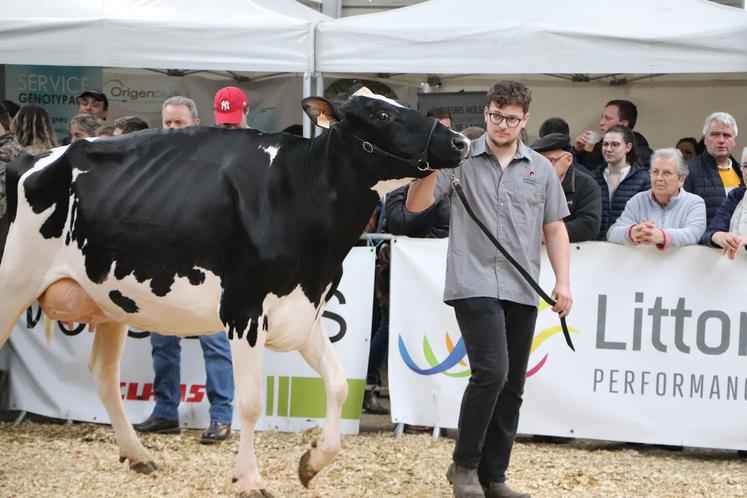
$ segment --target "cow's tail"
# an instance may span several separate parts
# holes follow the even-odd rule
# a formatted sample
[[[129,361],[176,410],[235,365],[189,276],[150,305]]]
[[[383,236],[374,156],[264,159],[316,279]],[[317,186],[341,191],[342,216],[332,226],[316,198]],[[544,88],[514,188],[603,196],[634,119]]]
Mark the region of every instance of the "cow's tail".
[[[0,182],[4,182],[4,189],[0,189],[6,191],[6,198],[0,201],[5,203],[5,209],[0,210],[0,263],[2,259],[10,225],[15,219],[18,202],[18,184],[22,175],[34,166],[36,160],[44,155],[33,156],[29,154],[23,153],[20,156],[6,166],[0,175]]]

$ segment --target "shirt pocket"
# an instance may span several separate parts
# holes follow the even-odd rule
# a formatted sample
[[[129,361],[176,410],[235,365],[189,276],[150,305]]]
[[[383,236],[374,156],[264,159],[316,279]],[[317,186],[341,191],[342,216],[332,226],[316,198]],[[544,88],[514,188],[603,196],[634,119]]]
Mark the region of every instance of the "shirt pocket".
[[[538,211],[543,209],[545,198],[545,194],[543,186],[541,182],[533,176],[526,176],[505,185],[506,190],[511,203],[511,209],[513,213],[521,216],[529,221],[535,218]]]

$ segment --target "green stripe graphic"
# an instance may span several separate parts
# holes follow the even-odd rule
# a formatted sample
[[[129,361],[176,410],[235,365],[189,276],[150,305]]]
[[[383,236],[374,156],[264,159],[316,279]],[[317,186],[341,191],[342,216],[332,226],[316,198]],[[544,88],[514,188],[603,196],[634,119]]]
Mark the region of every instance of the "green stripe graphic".
[[[288,416],[289,387],[289,378],[285,376],[279,377],[278,401],[277,416]]]
[[[274,382],[275,378],[272,376],[268,376],[266,379],[266,416],[272,416],[274,407]]]

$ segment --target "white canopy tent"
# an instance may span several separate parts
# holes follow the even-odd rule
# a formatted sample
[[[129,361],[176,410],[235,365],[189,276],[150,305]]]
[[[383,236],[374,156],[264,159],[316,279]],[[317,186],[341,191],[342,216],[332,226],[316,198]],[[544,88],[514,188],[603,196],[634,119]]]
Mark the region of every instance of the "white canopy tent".
[[[554,0],[432,0],[423,3],[387,12],[326,21],[319,24],[317,30],[316,70],[327,72],[463,74],[610,73],[711,73],[747,71],[747,12],[701,0],[629,0],[623,3],[576,0],[561,2]]]
[[[275,1],[227,0],[208,2],[200,0],[70,0],[62,2],[47,0],[28,0],[5,3],[0,21],[0,63],[49,65],[176,69],[288,72],[309,72],[313,70],[314,23],[328,17],[288,0]]]

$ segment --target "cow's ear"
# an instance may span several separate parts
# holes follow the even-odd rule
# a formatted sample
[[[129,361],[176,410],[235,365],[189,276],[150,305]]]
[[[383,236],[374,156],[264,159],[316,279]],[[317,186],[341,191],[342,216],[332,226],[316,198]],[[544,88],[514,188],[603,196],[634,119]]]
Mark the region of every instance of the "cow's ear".
[[[333,124],[340,121],[339,116],[330,102],[321,97],[308,97],[303,99],[302,104],[304,111],[315,125],[324,128],[328,128]]]

